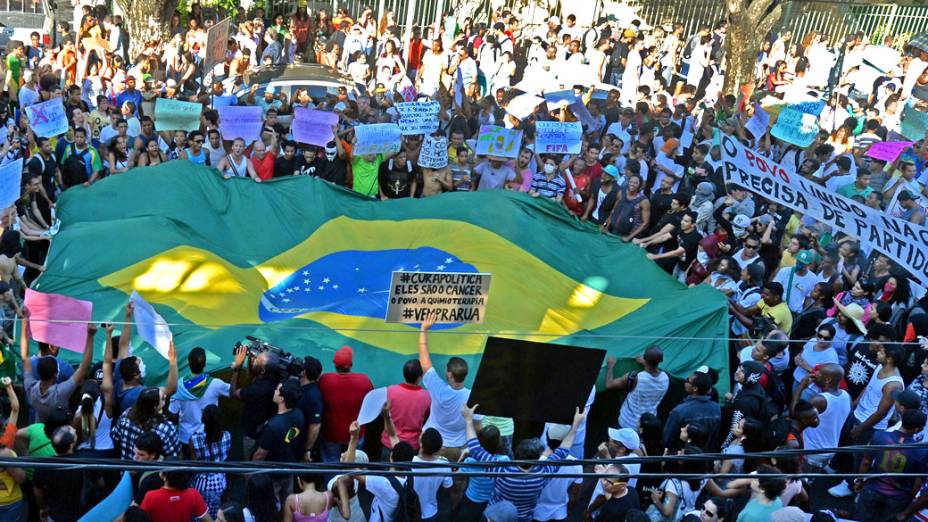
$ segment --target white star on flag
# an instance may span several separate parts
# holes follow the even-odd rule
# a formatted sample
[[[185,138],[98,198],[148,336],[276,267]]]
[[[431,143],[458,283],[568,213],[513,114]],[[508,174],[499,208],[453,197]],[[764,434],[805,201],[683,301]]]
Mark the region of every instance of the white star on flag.
[[[440,271],[444,271],[446,267],[445,265],[440,265],[436,267],[436,270]]]

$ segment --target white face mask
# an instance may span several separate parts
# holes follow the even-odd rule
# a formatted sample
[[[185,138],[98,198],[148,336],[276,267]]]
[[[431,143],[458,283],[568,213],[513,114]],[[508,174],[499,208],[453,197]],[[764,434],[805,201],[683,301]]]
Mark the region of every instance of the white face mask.
[[[551,164],[545,164],[544,167],[544,172],[547,174],[551,174],[555,172],[555,166]]]
[[[326,150],[326,151],[325,155],[328,161],[333,161],[338,153],[336,151],[332,151]]]

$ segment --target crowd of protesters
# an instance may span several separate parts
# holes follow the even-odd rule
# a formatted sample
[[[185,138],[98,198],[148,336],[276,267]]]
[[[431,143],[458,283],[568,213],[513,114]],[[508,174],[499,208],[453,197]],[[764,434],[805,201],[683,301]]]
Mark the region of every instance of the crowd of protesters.
[[[193,3],[191,13],[172,17],[167,38],[133,47],[122,16],[75,1],[75,23],[59,22],[52,46],[35,33],[30,42],[12,42],[5,57],[0,116],[6,123],[1,164],[24,159],[22,198],[3,215],[0,260],[5,426],[0,437],[0,456],[111,458],[131,460],[322,462],[357,467],[350,474],[251,474],[240,484],[222,472],[132,472],[132,503],[123,520],[325,521],[489,520],[718,521],[928,520],[928,483],[912,476],[928,472],[928,451],[923,442],[928,404],[928,304],[922,284],[869,245],[723,180],[718,136],[725,134],[829,190],[923,226],[925,217],[926,141],[919,140],[892,162],[866,156],[874,143],[900,140],[903,110],[928,98],[928,50],[900,43],[901,60],[870,85],[859,82],[868,45],[897,45],[891,36],[873,43],[863,33],[832,44],[825,34],[771,33],[756,60],[756,91],[772,98],[813,95],[826,101],[815,142],[804,148],[746,130],[756,105],[723,91],[727,24],[723,21],[686,35],[682,26],[603,18],[583,28],[571,14],[529,27],[522,11],[495,10],[486,24],[467,19],[403,31],[391,12],[306,11],[267,19],[261,8],[235,18],[223,62],[206,72],[206,30],[218,21]],[[709,284],[730,298],[730,375],[702,366],[672,377],[660,367],[665,354],[655,344],[637,358],[638,369],[619,376],[610,357],[603,382],[624,396],[605,441],[587,438],[586,417],[595,393],[570,425],[548,424],[537,437],[514,441],[514,420],[487,416],[468,404],[470,367],[454,356],[445,367],[433,368],[427,344],[431,319],[422,324],[418,354],[401,368],[404,381],[389,387],[378,454],[366,455],[357,415],[372,380],[352,370],[355,353],[346,345],[328,362],[305,356],[298,376],[281,377],[281,362],[272,352],[253,357],[237,350],[228,382],[212,375],[203,347],[172,346],[166,383],[146,381],[144,360],[131,354],[132,328],[88,325],[88,347],[105,344],[100,362],[88,348],[75,369],[44,342],[32,354],[23,291],[40,273],[58,228],[54,204],[63,190],[173,160],[186,160],[259,181],[294,175],[313,175],[376,199],[431,197],[449,191],[511,190],[554,200],[566,212],[647,251],[647,257],[685,285]],[[35,469],[0,466],[0,520],[77,520],[117,487],[118,473],[77,469]],[[411,85],[416,99],[440,102],[438,132],[449,140],[447,167],[419,168],[423,136],[405,136],[396,155],[353,156],[354,127],[397,120],[396,105]],[[533,150],[536,121],[578,121],[567,103],[541,102],[529,115],[513,115],[508,104],[540,77],[555,78],[556,89],[572,90],[589,112],[579,155],[546,155]],[[319,62],[351,81],[320,98],[297,88],[289,96],[248,83],[256,67]],[[296,143],[284,119],[301,106],[338,113],[334,140],[324,147]],[[261,138],[252,143],[222,138],[216,106],[253,104],[264,109]],[[203,103],[200,130],[156,133],[153,107],[158,97]],[[522,129],[522,148],[514,159],[474,154],[481,125]],[[60,98],[70,122],[66,134],[35,138],[23,108]],[[413,463],[492,463],[496,478],[432,467],[390,477],[363,471],[370,461],[388,462],[401,473]],[[819,450],[851,445],[874,445],[871,451],[797,454],[793,449]],[[686,397],[674,405],[664,401],[675,378]],[[242,403],[240,416],[218,407],[222,397]],[[592,458],[603,464],[554,465],[545,461]],[[638,462],[634,458],[667,455],[687,458]],[[877,475],[835,482],[847,472]],[[585,471],[598,475],[590,480],[564,476]],[[682,474],[719,474],[714,478],[675,478]],[[836,474],[834,478],[804,478],[807,473]],[[665,472],[665,480],[634,476]]]

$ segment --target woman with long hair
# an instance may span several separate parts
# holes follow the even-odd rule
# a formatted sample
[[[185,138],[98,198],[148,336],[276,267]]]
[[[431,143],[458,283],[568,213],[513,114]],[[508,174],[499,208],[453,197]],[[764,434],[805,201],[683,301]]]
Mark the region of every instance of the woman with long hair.
[[[280,511],[278,507],[273,483],[268,473],[251,475],[246,483],[246,504],[243,510],[244,516],[246,520],[252,520],[255,522],[278,522],[280,519]]]
[[[127,172],[130,166],[130,157],[128,151],[127,137],[117,135],[111,139],[107,147],[108,151],[108,161],[107,163],[110,174],[117,174]]]
[[[319,489],[323,484],[323,476],[314,474],[305,474],[297,477],[298,493],[291,494],[286,500],[282,513],[282,521],[287,522],[326,522],[329,518],[330,509],[336,504],[335,496],[331,491]],[[337,507],[343,518],[350,516],[348,499],[339,499]]]
[[[707,481],[699,479],[693,479],[685,480],[673,478],[667,478],[662,482],[661,487],[651,492],[652,505],[647,511],[652,512],[656,510],[661,517],[673,520],[679,520],[683,514],[695,509],[697,499]],[[700,474],[705,472],[705,462],[700,460],[684,460],[680,461],[670,461],[665,464],[665,471],[672,476],[676,474]],[[702,453],[700,449],[691,445],[687,445],[677,454],[684,455],[698,455]]]
[[[163,453],[164,457],[175,457],[179,454],[180,446],[178,439],[176,426],[172,423],[162,414],[166,401],[166,397],[161,388],[149,387],[140,393],[134,405],[121,415],[111,433],[112,439],[122,458],[128,460],[133,460],[135,452],[135,441],[142,434],[148,431],[154,432],[162,441],[164,449]]]
[[[201,415],[202,429],[191,436],[190,443],[190,449],[193,459],[215,463],[225,462],[228,458],[231,442],[231,436],[229,432],[223,429],[222,413],[217,405],[211,404],[204,409]],[[217,516],[223,494],[227,485],[225,473],[199,473],[194,478],[193,485],[202,495],[208,507],[210,516]]]
[[[167,158],[164,152],[160,150],[159,145],[157,140],[150,140],[148,143],[145,151],[138,154],[135,166],[153,166],[158,165],[167,161]]]

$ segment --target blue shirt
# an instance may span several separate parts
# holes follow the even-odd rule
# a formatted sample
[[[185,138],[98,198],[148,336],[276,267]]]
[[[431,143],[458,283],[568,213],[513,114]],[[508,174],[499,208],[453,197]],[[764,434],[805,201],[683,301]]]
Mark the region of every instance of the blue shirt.
[[[494,477],[485,477],[475,476],[469,478],[467,487],[465,494],[470,500],[476,503],[484,503],[489,501],[494,485]],[[507,455],[494,455],[495,460],[506,461],[510,460]],[[477,462],[471,457],[467,457],[464,462]]]
[[[913,435],[907,435],[900,431],[876,431],[869,443],[872,445],[896,446],[892,449],[869,451],[869,457],[873,459],[870,468],[870,473],[893,473],[924,474],[928,465],[928,449],[908,447],[906,445],[916,444]],[[914,479],[909,477],[895,477],[875,476],[866,480],[865,487],[883,496],[898,498],[911,498],[913,493]]]
[[[73,367],[68,363],[62,359],[59,359],[51,355],[46,355],[41,358],[49,357],[55,359],[58,364],[58,370],[57,383],[61,383],[69,379],[74,373]],[[39,380],[37,365],[40,359],[38,355],[31,356],[32,372],[32,376],[35,380]]]
[[[116,98],[116,105],[120,109],[127,100],[133,102],[135,109],[134,115],[138,116],[142,100],[142,95],[137,89],[129,90],[127,89],[120,93]]]
[[[511,502],[517,509],[520,522],[527,522],[532,520],[535,507],[540,493],[551,479],[540,477],[529,477],[504,476],[496,478],[489,502],[490,505],[503,501]],[[498,460],[496,455],[492,455],[482,448],[476,438],[471,438],[466,442],[471,455],[476,460],[482,462],[489,462]],[[530,468],[529,473],[557,473],[559,467],[552,464],[545,464],[541,461]],[[521,473],[522,469],[516,466],[508,465],[501,465],[497,467],[486,468],[486,472]],[[550,460],[565,460],[569,454],[568,449],[560,447],[551,454]]]

